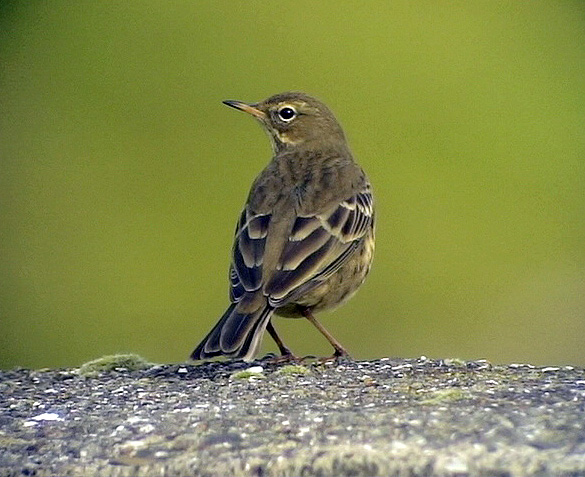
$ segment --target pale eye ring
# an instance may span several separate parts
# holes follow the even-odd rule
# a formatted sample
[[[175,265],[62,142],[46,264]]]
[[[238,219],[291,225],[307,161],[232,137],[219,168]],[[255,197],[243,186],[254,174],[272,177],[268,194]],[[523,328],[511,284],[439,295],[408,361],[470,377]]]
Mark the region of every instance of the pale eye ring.
[[[278,110],[278,115],[281,120],[285,122],[289,122],[293,120],[297,115],[296,111],[293,107],[289,106],[284,106]]]

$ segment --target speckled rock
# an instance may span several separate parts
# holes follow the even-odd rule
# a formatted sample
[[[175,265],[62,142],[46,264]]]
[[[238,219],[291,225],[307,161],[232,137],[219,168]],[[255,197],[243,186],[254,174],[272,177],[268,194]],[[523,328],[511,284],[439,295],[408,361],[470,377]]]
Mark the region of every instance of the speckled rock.
[[[415,360],[386,359],[367,361],[284,366],[262,360],[252,363],[209,363],[201,365],[150,365],[137,358],[137,368],[112,365],[58,370],[14,370],[0,372],[0,476],[214,476],[218,475],[273,476],[347,475],[446,476],[574,476],[585,475],[585,370],[571,367],[538,368],[528,365],[493,366],[484,361],[434,360],[422,358]],[[120,364],[135,362],[127,357]]]

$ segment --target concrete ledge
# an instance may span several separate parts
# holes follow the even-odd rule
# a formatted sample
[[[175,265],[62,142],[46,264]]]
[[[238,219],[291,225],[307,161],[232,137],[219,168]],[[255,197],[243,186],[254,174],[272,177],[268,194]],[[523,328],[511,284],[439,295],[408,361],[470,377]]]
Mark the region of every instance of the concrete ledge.
[[[259,476],[314,475],[504,476],[585,475],[585,370],[571,367],[493,366],[484,361],[386,359],[298,366],[274,365],[265,360],[252,363],[209,363],[201,365],[152,365],[132,355],[98,360],[78,369],[52,370],[16,370],[0,372],[0,476],[132,476],[255,475]]]

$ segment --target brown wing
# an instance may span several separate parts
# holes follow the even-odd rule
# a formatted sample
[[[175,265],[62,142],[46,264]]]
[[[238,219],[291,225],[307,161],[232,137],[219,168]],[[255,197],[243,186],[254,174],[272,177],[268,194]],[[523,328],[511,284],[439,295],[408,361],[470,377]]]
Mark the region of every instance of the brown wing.
[[[289,303],[319,284],[342,266],[353,253],[373,224],[374,217],[372,191],[367,183],[365,188],[324,213],[308,216],[300,216],[295,219],[289,238],[282,253],[278,269],[264,286],[264,292],[269,298],[270,305],[278,307]]]
[[[262,269],[265,243],[271,214],[252,214],[246,206],[243,211],[237,224],[232,257],[232,263],[230,267],[230,298],[232,302],[238,302],[245,292],[254,292],[262,287]]]
[[[244,209],[237,224],[233,252],[233,259],[230,269],[230,298],[233,303],[240,301],[245,293],[256,292],[262,288],[272,307],[280,307],[302,295],[327,278],[342,266],[352,254],[373,224],[374,217],[372,192],[369,183],[363,189],[326,212],[309,216],[298,216],[295,220],[279,261],[278,268],[272,275],[268,282],[264,283],[263,264],[264,250],[271,214],[254,214],[248,208]]]

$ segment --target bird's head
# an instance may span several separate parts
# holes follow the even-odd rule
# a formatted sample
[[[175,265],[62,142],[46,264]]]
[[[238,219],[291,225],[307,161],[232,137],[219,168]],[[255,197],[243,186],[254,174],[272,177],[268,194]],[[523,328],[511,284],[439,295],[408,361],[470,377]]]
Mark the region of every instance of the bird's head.
[[[275,150],[292,147],[315,147],[315,143],[323,145],[336,144],[345,145],[345,137],[341,127],[332,113],[326,105],[311,96],[298,92],[285,92],[271,97],[258,103],[250,104],[239,101],[231,100],[224,101],[224,104],[249,113],[261,122],[271,137]]]

